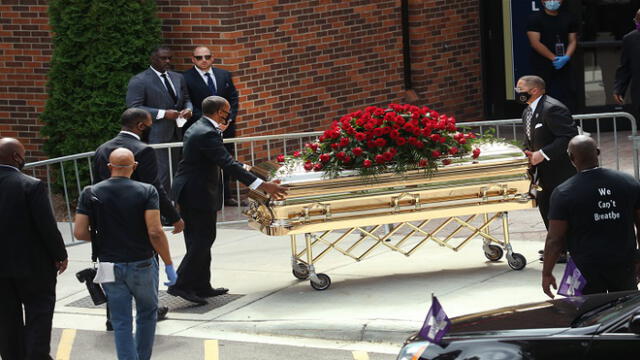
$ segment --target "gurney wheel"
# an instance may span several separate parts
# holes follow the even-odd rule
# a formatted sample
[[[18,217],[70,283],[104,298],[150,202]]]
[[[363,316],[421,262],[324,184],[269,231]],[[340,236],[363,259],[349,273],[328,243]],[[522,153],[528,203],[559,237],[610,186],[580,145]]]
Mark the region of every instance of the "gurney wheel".
[[[309,273],[307,265],[299,262],[297,268],[294,267],[292,270],[293,275],[298,279],[303,280],[305,280],[309,278]]]
[[[310,283],[312,288],[319,291],[324,290],[325,290],[330,287],[331,284],[331,280],[329,276],[323,273],[320,273],[316,276],[322,281],[319,284],[312,281]]]
[[[508,259],[508,265],[514,270],[522,270],[526,265],[526,258],[522,255],[517,253],[513,253],[510,259]]]
[[[494,262],[499,260],[502,258],[503,254],[503,249],[500,247],[496,245],[488,245],[490,252],[486,252],[484,253],[487,259]]]

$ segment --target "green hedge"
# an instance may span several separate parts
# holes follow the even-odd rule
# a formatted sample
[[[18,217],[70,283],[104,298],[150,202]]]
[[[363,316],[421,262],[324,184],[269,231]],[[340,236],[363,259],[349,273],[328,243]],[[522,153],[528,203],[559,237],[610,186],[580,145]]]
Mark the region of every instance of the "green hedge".
[[[160,20],[155,16],[156,8],[155,1],[149,0],[50,0],[49,5],[49,15],[52,28],[54,49],[48,79],[48,98],[42,118],[45,124],[41,133],[47,138],[43,149],[49,156],[54,157],[94,150],[101,143],[114,136],[119,128],[119,118],[125,107],[126,86],[131,76],[149,66],[149,52],[160,42]]]

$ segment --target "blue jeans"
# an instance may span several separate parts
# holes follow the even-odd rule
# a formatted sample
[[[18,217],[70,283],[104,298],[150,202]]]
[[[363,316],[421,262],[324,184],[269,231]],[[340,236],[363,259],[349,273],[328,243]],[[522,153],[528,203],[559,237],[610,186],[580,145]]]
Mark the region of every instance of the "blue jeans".
[[[110,309],[110,319],[114,329],[116,349],[119,360],[147,360],[151,358],[157,320],[158,298],[158,263],[155,257],[145,260],[127,263],[118,263],[114,264],[115,282],[101,284],[107,296],[108,305]],[[135,341],[132,334],[132,297],[136,302],[136,324]]]

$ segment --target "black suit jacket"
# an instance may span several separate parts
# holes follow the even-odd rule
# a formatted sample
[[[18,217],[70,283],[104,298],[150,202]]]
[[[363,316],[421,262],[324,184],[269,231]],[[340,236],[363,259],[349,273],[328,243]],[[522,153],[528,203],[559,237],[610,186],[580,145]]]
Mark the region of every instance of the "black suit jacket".
[[[245,170],[242,164],[234,160],[223,145],[223,139],[221,134],[208,119],[203,117],[191,126],[185,134],[183,150],[183,158],[178,167],[177,173],[174,180],[172,189],[174,197],[181,206],[215,211],[220,210],[222,206],[221,169],[248,186],[256,180],[256,176]]]
[[[636,109],[640,108],[640,31],[634,30],[624,36],[623,41],[623,47],[621,57],[621,62],[616,72],[616,77],[614,87],[614,92],[623,96],[624,96],[629,85],[631,82],[631,95],[632,101]],[[634,82],[630,81],[634,78]]]
[[[184,126],[186,131],[195,122],[202,117],[202,101],[209,96],[216,95],[224,98],[230,103],[230,111],[229,120],[231,120],[228,128],[224,131],[223,135],[226,139],[235,137],[236,121],[239,105],[238,92],[232,80],[232,74],[228,71],[213,67],[212,68],[216,82],[216,94],[212,94],[204,80],[196,69],[197,68],[193,67],[184,72],[183,75],[186,82],[190,98],[193,105],[193,115]]]
[[[569,159],[567,152],[568,143],[574,136],[578,135],[578,131],[570,112],[566,106],[557,100],[547,95],[543,95],[540,100],[532,117],[530,127],[532,136],[531,140],[527,139],[527,148],[532,151],[542,150],[548,156],[550,160],[545,160],[536,166],[537,173],[541,180],[544,188],[553,188],[575,174],[576,171]],[[525,120],[526,108],[523,114],[523,123]]]
[[[119,147],[123,147],[132,151],[135,159],[139,164],[132,175],[131,179],[153,185],[158,192],[159,196],[161,214],[171,223],[177,222],[180,218],[176,210],[169,199],[165,190],[160,181],[158,176],[157,161],[155,151],[150,146],[130,135],[125,133],[119,133],[116,137],[99,146],[96,150],[93,161],[94,184],[111,177],[107,166],[109,157],[112,151]]]
[[[0,277],[6,277],[19,278],[37,276],[44,273],[56,273],[55,262],[66,260],[67,254],[63,240],[58,228],[52,210],[45,184],[38,179],[26,175],[12,168],[0,166],[0,221],[0,242],[2,249],[3,259],[0,263]]]

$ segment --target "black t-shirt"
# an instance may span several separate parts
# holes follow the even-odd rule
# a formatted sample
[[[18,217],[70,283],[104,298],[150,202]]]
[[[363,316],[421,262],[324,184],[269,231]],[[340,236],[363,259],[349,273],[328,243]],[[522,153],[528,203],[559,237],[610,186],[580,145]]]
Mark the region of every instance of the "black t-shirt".
[[[151,185],[120,177],[107,179],[91,187],[86,187],[81,194],[77,209],[78,213],[94,217],[97,223],[96,228],[99,233],[98,252],[99,261],[120,263],[125,262],[132,262],[147,259],[153,256],[154,250],[148,237],[145,219],[145,211],[159,209],[159,202],[157,190]],[[90,191],[93,187],[93,197]]]
[[[542,10],[531,14],[528,20],[527,32],[536,32],[540,33],[540,42],[548,48],[552,53],[556,54],[555,47],[559,39],[564,45],[565,54],[569,45],[568,33],[578,33],[578,23],[571,13],[565,11],[561,11],[555,16],[549,15]],[[533,66],[540,62],[551,63],[549,59],[545,58],[532,48],[532,58]]]
[[[551,195],[549,216],[549,220],[563,220],[568,221],[568,249],[577,264],[601,264],[622,263],[632,261],[637,245],[634,229],[634,213],[636,209],[640,209],[640,183],[628,174],[608,169],[598,168],[578,173],[556,188]]]

